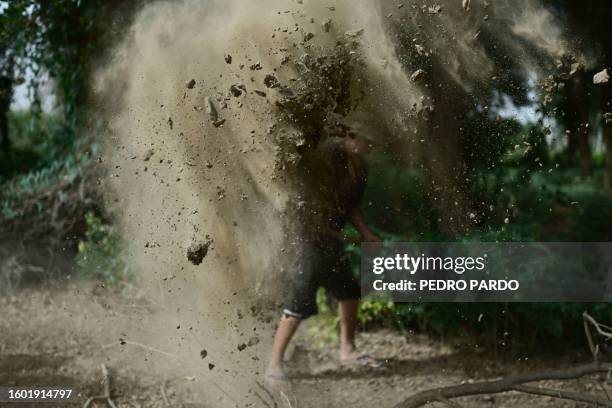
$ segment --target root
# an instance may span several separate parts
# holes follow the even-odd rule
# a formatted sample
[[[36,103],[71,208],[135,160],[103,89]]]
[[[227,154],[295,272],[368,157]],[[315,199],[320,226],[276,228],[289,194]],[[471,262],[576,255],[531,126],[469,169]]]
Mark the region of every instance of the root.
[[[599,323],[585,311],[583,317],[586,338],[594,360],[592,363],[572,368],[560,370],[549,370],[512,376],[497,380],[443,387],[422,391],[397,404],[394,408],[417,408],[432,402],[442,402],[451,406],[459,406],[450,399],[459,397],[488,394],[493,394],[513,391],[562,399],[591,404],[603,407],[612,407],[612,399],[606,385],[602,384],[607,398],[585,393],[552,389],[527,385],[528,383],[551,380],[568,380],[581,378],[592,374],[605,373],[609,376],[612,371],[612,363],[599,362],[599,346],[593,342],[590,326],[593,326],[596,332],[607,340],[612,339],[612,328]]]

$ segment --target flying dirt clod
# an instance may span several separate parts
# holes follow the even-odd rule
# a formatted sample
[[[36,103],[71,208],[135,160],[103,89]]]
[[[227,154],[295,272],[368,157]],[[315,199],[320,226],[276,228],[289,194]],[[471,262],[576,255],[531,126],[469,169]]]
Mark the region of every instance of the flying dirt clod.
[[[202,242],[193,242],[187,249],[186,255],[188,260],[194,265],[200,265],[207,254],[211,244],[213,243],[209,236],[206,236],[206,240]]]
[[[608,82],[609,80],[609,75],[607,69],[603,69],[603,70],[597,73],[593,76],[593,84],[604,84]]]

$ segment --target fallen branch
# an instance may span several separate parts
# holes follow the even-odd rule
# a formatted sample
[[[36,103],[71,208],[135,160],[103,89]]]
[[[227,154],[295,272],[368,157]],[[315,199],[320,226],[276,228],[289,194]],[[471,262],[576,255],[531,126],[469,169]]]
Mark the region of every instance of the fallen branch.
[[[103,378],[104,394],[99,396],[89,397],[83,406],[83,408],[88,408],[93,401],[103,401],[107,404],[112,408],[117,408],[111,398],[110,393],[110,375],[108,370],[104,364],[101,364],[102,374],[103,372]]]
[[[549,370],[512,376],[499,380],[485,381],[433,389],[420,392],[397,404],[394,408],[417,408],[432,402],[440,402],[453,398],[475,395],[492,394],[513,391],[526,392],[519,388],[523,388],[532,391],[537,387],[524,388],[524,384],[532,382],[551,380],[567,380],[580,378],[591,374],[609,372],[612,368],[612,364],[595,362],[573,368],[558,370]],[[572,393],[573,397],[581,396],[581,399],[574,398],[567,398],[567,392],[560,393],[555,391],[553,396],[559,398],[585,402],[593,396],[580,393]],[[597,403],[601,406],[612,407],[612,403],[602,398]],[[539,389],[545,393],[545,389]]]
[[[608,326],[602,324],[598,322],[591,316],[585,311],[583,313],[583,321],[585,334],[589,348],[592,354],[594,361],[597,362],[599,357],[599,346],[594,343],[589,325],[589,324],[593,326],[597,333],[604,337],[606,341],[612,339],[612,328]]]
[[[520,385],[514,388],[515,391],[536,395],[547,396],[561,399],[572,400],[577,402],[581,402],[593,404],[597,406],[608,407],[612,407],[612,401],[598,397],[594,395],[569,391],[556,390],[538,387]]]

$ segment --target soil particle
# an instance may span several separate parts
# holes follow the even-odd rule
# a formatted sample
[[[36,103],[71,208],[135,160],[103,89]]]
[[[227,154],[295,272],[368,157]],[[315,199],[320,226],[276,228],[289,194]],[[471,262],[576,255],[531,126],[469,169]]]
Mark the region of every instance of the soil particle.
[[[275,88],[279,86],[279,83],[277,79],[274,75],[270,74],[268,74],[264,79],[264,83],[266,87],[271,88]]]
[[[219,120],[219,116],[218,111],[213,102],[212,98],[208,97],[207,97],[205,101],[206,110],[208,114],[210,119],[212,122],[216,122]]]
[[[248,67],[253,71],[261,70],[262,68],[260,62],[258,62]]]
[[[194,88],[196,83],[195,79],[190,79],[192,80],[186,81],[185,85],[187,89],[192,89]]]
[[[313,33],[309,32],[304,35],[304,42],[308,42],[309,41],[313,38],[314,38],[315,35]]]
[[[440,5],[433,5],[435,6],[430,6],[428,9],[428,13],[431,14],[436,14],[440,13],[442,9]]]
[[[578,62],[575,62],[571,64],[570,69],[570,76],[572,76],[581,71],[584,70],[584,66],[582,63]]]
[[[207,350],[203,349],[202,351],[201,349],[200,356],[202,359],[206,358],[208,354]]]
[[[168,117],[167,122],[168,125],[171,130],[173,129],[173,121],[171,117]]]
[[[204,258],[207,254],[212,241],[208,235],[203,242],[193,242],[187,249],[187,258],[192,264],[197,265],[201,264]]]
[[[362,33],[363,35],[364,29],[362,28],[358,29],[355,29],[346,31],[344,34],[347,37],[354,38],[360,36]]]
[[[597,73],[593,76],[593,84],[604,84],[608,82],[609,80],[609,75],[607,69],[603,69],[603,70]]]
[[[231,64],[232,62],[232,56],[230,54],[226,54],[224,57],[224,59],[227,64]]]
[[[259,343],[259,338],[257,337],[252,337],[247,341],[247,345],[250,347],[251,347]]]
[[[240,351],[242,351],[247,348],[247,345],[244,343],[237,345],[237,350]]]
[[[144,158],[143,156],[143,161],[149,161],[154,154],[154,150],[153,149],[149,149],[145,154]]]
[[[244,91],[246,91],[246,87],[243,85],[237,84],[235,84],[230,86],[230,90],[231,94],[235,97],[238,97],[242,95],[244,89]]]
[[[262,97],[266,97],[266,93],[264,91],[258,90],[254,90],[254,94],[255,93],[260,96]]]
[[[322,31],[327,33],[328,32],[331,30],[332,24],[332,20],[328,18],[323,21],[321,25]]]
[[[417,70],[413,72],[414,73],[410,76],[410,80],[413,82],[415,82],[419,81],[424,78],[425,74],[425,71],[421,69],[417,69]]]
[[[215,128],[217,128],[223,125],[226,121],[226,119],[222,119],[215,121],[212,123]]]

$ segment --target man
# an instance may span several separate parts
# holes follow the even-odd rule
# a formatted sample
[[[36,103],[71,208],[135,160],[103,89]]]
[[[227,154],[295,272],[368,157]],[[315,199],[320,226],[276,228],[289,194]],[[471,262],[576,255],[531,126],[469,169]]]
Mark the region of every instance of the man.
[[[266,375],[271,385],[282,385],[286,380],[283,363],[286,348],[302,320],[317,313],[316,294],[319,287],[323,287],[338,300],[338,309],[340,324],[340,361],[344,364],[379,365],[373,358],[358,353],[354,344],[360,288],[352,272],[342,240],[342,229],[348,221],[359,231],[364,241],[377,242],[381,240],[367,227],[359,205],[365,189],[367,174],[364,158],[373,150],[373,143],[365,138],[349,135],[342,138],[330,138],[303,158],[301,168],[302,190],[306,199],[302,205],[301,216],[303,227],[303,252],[298,270],[291,271],[291,279],[282,316],[274,340],[271,360]]]

